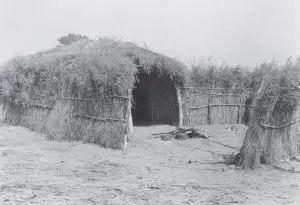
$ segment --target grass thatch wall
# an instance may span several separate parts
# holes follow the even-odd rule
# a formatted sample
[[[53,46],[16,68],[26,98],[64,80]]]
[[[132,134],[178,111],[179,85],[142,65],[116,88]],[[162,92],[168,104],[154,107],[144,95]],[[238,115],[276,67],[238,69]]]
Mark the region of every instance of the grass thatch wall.
[[[140,48],[133,44],[107,39],[101,39],[96,41],[87,40],[77,42],[67,46],[57,46],[56,48],[23,57],[16,57],[4,66],[4,71],[0,72],[1,91],[0,95],[4,104],[5,122],[11,124],[25,126],[37,131],[45,133],[52,139],[81,140],[99,144],[106,147],[121,148],[124,136],[127,132],[128,123],[129,103],[131,99],[131,93],[136,77],[137,70],[141,69],[146,73],[151,73],[154,68],[160,74],[166,74],[174,84],[179,86],[184,84],[186,77],[185,65],[167,57],[152,52],[146,49]]]

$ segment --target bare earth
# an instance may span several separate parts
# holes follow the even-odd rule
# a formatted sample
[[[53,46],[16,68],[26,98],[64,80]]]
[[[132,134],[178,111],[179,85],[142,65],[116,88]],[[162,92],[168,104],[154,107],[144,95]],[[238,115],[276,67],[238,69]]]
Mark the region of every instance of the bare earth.
[[[168,131],[175,128],[167,126],[136,127],[134,136],[132,137],[127,151],[116,151],[100,148],[96,145],[86,144],[75,142],[67,142],[47,141],[44,136],[21,127],[4,126],[0,127],[0,204],[122,204],[126,205],[135,204],[249,204],[255,205],[260,204],[300,204],[300,174],[287,172],[265,167],[253,171],[242,171],[221,163],[213,163],[221,161],[224,154],[236,153],[242,144],[245,127],[240,125],[234,125],[232,130],[230,125],[222,125],[218,126],[202,126],[203,131],[211,136],[210,139],[221,143],[214,142],[203,139],[190,139],[182,141],[163,141],[150,134]],[[293,166],[298,169],[300,162],[286,162],[286,166]]]

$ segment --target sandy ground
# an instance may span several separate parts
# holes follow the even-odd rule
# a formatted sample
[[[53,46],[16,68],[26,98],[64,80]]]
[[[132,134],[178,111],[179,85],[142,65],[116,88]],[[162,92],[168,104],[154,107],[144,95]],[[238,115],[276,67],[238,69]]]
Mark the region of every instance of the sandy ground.
[[[0,127],[0,204],[108,204],[160,204],[164,205],[173,204],[268,204],[272,205],[281,204],[300,204],[300,174],[286,172],[265,167],[252,171],[237,170],[232,166],[212,163],[222,160],[222,156],[233,152],[237,152],[242,143],[245,130],[244,126],[233,126],[237,129],[231,130],[229,124],[220,126],[202,126],[204,132],[211,135],[211,139],[221,143],[212,142],[202,139],[190,139],[182,141],[163,141],[153,137],[150,133],[157,133],[173,129],[173,127],[166,126],[144,127],[135,127],[135,133],[131,140],[127,151],[116,151],[100,148],[96,145],[86,144],[75,142],[67,142],[47,141],[44,136],[21,127],[4,126]]]

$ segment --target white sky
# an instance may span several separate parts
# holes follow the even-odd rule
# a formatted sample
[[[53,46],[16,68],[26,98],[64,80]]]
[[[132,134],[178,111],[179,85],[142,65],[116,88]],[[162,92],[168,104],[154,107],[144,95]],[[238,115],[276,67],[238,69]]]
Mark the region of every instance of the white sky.
[[[274,58],[283,60],[300,52],[300,15],[296,13],[296,9],[300,10],[300,0],[83,0],[0,0],[0,63],[17,54],[25,54],[55,46],[57,38],[70,32],[83,34],[94,38],[100,36],[107,36],[134,42],[142,46],[147,43],[148,48],[175,58],[190,66],[191,59],[210,56],[217,60],[224,60],[231,65],[244,64],[252,66],[261,61]]]

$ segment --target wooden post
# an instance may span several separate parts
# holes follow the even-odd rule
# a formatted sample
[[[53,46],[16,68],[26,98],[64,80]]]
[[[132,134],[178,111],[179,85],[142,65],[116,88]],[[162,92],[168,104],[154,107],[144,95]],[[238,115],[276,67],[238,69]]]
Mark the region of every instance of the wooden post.
[[[125,120],[127,120],[127,123],[126,132],[123,138],[123,145],[122,147],[123,151],[126,151],[127,146],[129,138],[128,137],[132,132],[133,134],[133,128],[132,115],[131,111],[132,103],[131,105],[132,95],[132,91],[130,88],[128,91],[128,95],[126,95],[130,98],[126,100],[127,104],[127,108],[125,116]]]
[[[132,101],[132,96],[131,89],[129,89],[128,94],[129,98],[130,98],[127,102],[127,113],[126,118],[128,121],[128,132],[129,134],[133,133],[133,125],[132,114],[131,110],[132,106],[131,99]]]
[[[210,90],[208,97],[208,107],[207,105],[208,109],[207,123],[210,124],[211,124],[211,115],[210,117],[211,113],[210,115],[211,111],[210,109],[211,97],[211,92]]]
[[[183,114],[182,105],[182,101],[181,97],[180,88],[176,88],[177,98],[179,113],[179,122],[178,124],[179,128],[182,128],[183,124]]]
[[[130,134],[133,133],[133,123],[131,109],[131,102],[130,105],[130,109],[129,113],[130,111],[128,121],[129,132]]]
[[[241,110],[240,112],[241,108],[241,107],[243,100],[244,96],[243,98],[244,94],[244,93],[240,96],[240,100],[238,108],[237,117],[237,124],[241,123],[240,122],[240,114]]]

